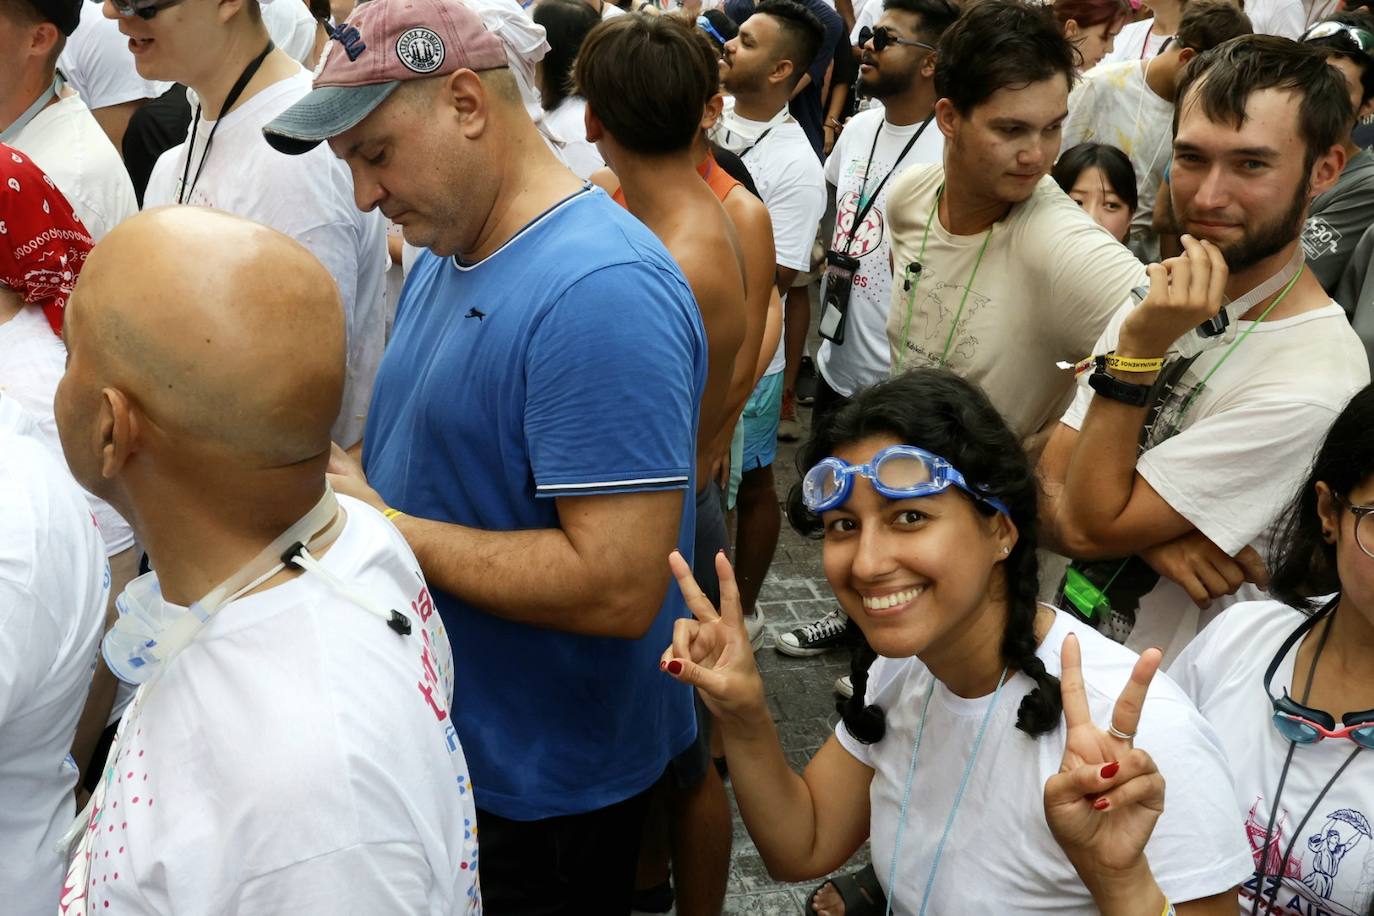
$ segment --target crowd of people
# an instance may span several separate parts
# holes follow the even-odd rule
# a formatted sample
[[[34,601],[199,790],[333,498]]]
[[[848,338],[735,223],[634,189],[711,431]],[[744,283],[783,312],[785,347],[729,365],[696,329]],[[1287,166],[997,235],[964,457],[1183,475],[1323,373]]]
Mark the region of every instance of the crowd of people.
[[[771,875],[814,884],[808,914],[1374,914],[1374,611],[1374,135],[1374,13],[1337,0],[532,0],[0,0],[0,875],[3,913],[720,914],[733,836],[729,795]],[[785,756],[755,656],[769,634],[761,606],[783,519],[817,545],[836,608],[772,639],[771,650],[798,657],[849,650],[834,734],[798,773]],[[777,442],[800,439],[797,485],[780,488]],[[845,869],[867,843],[871,865]]]

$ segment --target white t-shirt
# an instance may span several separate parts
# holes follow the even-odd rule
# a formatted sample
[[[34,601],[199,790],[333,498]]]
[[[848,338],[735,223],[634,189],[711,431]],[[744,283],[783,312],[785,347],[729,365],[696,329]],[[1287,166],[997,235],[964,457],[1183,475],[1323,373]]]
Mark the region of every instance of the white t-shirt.
[[[91,682],[103,627],[110,573],[103,548],[82,494],[66,470],[37,439],[31,418],[10,397],[0,396],[0,862],[0,899],[8,916],[51,916],[61,892],[63,861],[55,846],[75,815],[73,797],[77,770],[66,761]]]
[[[770,215],[774,235],[776,264],[804,273],[810,270],[811,255],[820,221],[824,214],[826,193],[823,169],[802,128],[784,107],[770,122],[748,120],[734,113],[734,97],[727,97],[722,115],[713,128],[711,137],[715,142],[739,156],[747,168]],[[784,370],[785,328],[765,375],[770,376]]]
[[[1318,794],[1356,748],[1349,740],[1331,740],[1295,748],[1266,855],[1265,835],[1273,812],[1273,799],[1290,745],[1272,725],[1272,708],[1263,688],[1263,674],[1279,648],[1304,620],[1303,614],[1276,601],[1235,604],[1199,634],[1168,670],[1216,730],[1231,762],[1237,801],[1236,818],[1244,822],[1254,870],[1240,890],[1241,913],[1251,912],[1261,863],[1265,866],[1265,899],[1277,902],[1270,912],[1287,916],[1365,916],[1374,897],[1374,753],[1363,751],[1351,763],[1302,825]],[[1271,685],[1274,694],[1301,697],[1307,673],[1294,682],[1296,646],[1282,660]]]
[[[882,0],[864,0],[863,5],[855,10],[855,24],[850,35],[850,43],[855,46],[859,46],[860,34],[865,27],[872,28],[876,23],[877,19],[881,16],[883,4]]]
[[[1059,771],[1065,743],[1064,725],[1035,739],[1014,728],[1021,698],[1036,685],[1018,671],[1010,674],[991,716],[933,884],[927,911],[937,914],[1097,914],[1094,901],[1049,831],[1043,808],[1043,784]],[[881,742],[860,744],[841,722],[836,733],[842,745],[859,761],[875,771],[870,788],[872,862],[896,913],[914,914],[920,905],[936,850],[991,697],[964,699],[936,681],[913,778],[894,895],[888,883],[903,794],[922,706],[933,677],[919,660],[879,658],[870,671],[866,699],[885,711],[887,730]],[[1168,785],[1168,803],[1145,850],[1160,889],[1177,904],[1224,892],[1243,880],[1251,867],[1240,823],[1235,814],[1227,765],[1215,733],[1175,684],[1160,674],[1151,685],[1134,745],[1151,753]],[[1105,726],[1136,661],[1135,655],[1061,612],[1036,653],[1052,676],[1061,674],[1061,643],[1069,633],[1077,633],[1082,649],[1084,682],[1094,721]]]
[[[817,357],[817,369],[830,387],[846,397],[889,376],[890,351],[886,335],[886,323],[891,304],[891,266],[885,214],[887,189],[909,166],[943,162],[944,136],[932,120],[898,127],[887,122],[882,107],[855,114],[839,137],[825,165],[825,180],[836,189],[837,215],[831,249],[842,252],[861,206],[861,193],[866,199],[877,189],[877,197],[848,245],[848,253],[860,261],[852,285],[843,346],[837,346],[823,339]],[[919,137],[898,164],[897,158],[919,132]]]
[[[303,0],[259,0],[263,23],[276,46],[299,63],[306,64],[315,46],[317,24]]]
[[[338,284],[345,311],[348,345],[347,373],[342,408],[332,430],[333,440],[348,448],[361,438],[384,342],[384,286],[388,260],[385,221],[380,211],[360,212],[354,204],[352,179],[348,167],[323,144],[298,157],[281,154],[268,145],[260,128],[310,91],[312,75],[303,69],[257,93],[223,118],[202,173],[185,203],[209,206],[264,223],[301,243],[321,261]],[[145,208],[177,203],[177,190],[187,163],[188,144],[183,143],[165,152],[154,166],[145,195]],[[206,143],[215,123],[202,118],[196,131],[196,148],[191,158],[191,176],[200,166]],[[285,5],[299,0],[275,0]]]
[[[348,523],[320,563],[352,588],[410,617],[414,632],[402,638],[315,573],[310,573],[227,605],[139,696],[124,718],[115,758],[96,791],[87,825],[73,853],[64,890],[62,913],[244,913],[472,914],[479,912],[475,817],[469,773],[448,713],[453,673],[450,646],[414,557],[403,538],[377,511],[354,499],[339,496]]]
[[[581,96],[568,96],[552,111],[545,113],[543,122],[563,143],[559,151],[566,164],[580,178],[587,181],[596,170],[604,167],[605,163],[596,145],[586,139],[585,119],[586,103]]]
[[[1321,308],[1288,318],[1260,323],[1238,321],[1237,334],[1254,329],[1223,363],[1227,347],[1213,348],[1197,358],[1170,390],[1149,433],[1135,470],[1166,502],[1226,553],[1233,556],[1250,544],[1266,558],[1273,525],[1306,476],[1315,453],[1332,422],[1351,397],[1371,380],[1364,348],[1341,307],[1332,302]],[[1167,664],[1224,608],[1236,602],[1258,598],[1263,594],[1247,583],[1235,596],[1214,601],[1209,609],[1201,612],[1178,584],[1162,578],[1141,598],[1127,646],[1140,651],[1153,645],[1162,648]],[[1085,373],[1062,423],[1080,430],[1093,396]],[[1120,307],[1091,353],[1098,354],[1114,351],[1122,323],[1135,304],[1130,299]],[[1217,370],[1193,399],[1176,435],[1180,409],[1212,368]]]
[[[1125,25],[1114,39],[1113,50],[1104,56],[1098,66],[1126,60],[1147,60],[1157,55],[1172,36],[1154,35],[1151,31],[1155,20],[1151,18]]]
[[[1247,0],[1244,6],[1245,11],[1251,22],[1254,33],[1275,35],[1297,40],[1307,26],[1307,10],[1302,0]]]
[[[1126,154],[1132,164],[1137,184],[1138,204],[1131,221],[1132,242],[1137,243],[1147,260],[1158,259],[1158,240],[1151,228],[1152,214],[1165,169],[1171,159],[1173,104],[1156,94],[1145,82],[1146,64],[1132,59],[1096,67],[1085,74],[1069,96],[1069,116],[1064,125],[1061,148],[1065,151],[1080,143],[1093,142],[1114,146]]]
[[[120,222],[139,211],[131,181],[120,156],[79,95],[71,94],[44,108],[18,134],[10,145],[24,153],[48,175],[67,199],[94,241],[98,241]]]
[[[626,14],[623,10],[614,3],[607,0],[602,0],[601,17],[603,21]]]
[[[28,305],[9,321],[0,324],[0,392],[10,397],[26,411],[36,424],[38,437],[61,463],[63,468],[67,468],[54,415],[54,398],[57,386],[65,371],[66,351],[61,339],[54,333],[41,308]],[[108,503],[83,490],[105,543],[106,556],[113,556],[132,546],[135,539],[131,527]]]
[[[158,97],[170,87],[171,83],[144,79],[138,74],[133,56],[128,47],[128,38],[119,32],[117,21],[103,16],[101,2],[82,2],[79,27],[69,38],[58,60],[58,67],[89,109],[93,110],[138,100]]]
[[[888,189],[888,223],[895,273],[887,331],[894,373],[918,366],[942,365],[980,385],[1020,439],[1034,434],[1062,413],[1072,390],[1072,374],[1056,368],[1057,360],[1075,362],[1087,355],[1119,303],[1147,278],[1143,266],[1045,175],[1026,201],[1016,205],[987,233],[959,237],[948,232],[937,215],[930,221],[944,177],[943,166],[919,166],[906,170]],[[924,267],[907,282],[907,268],[918,262]]]

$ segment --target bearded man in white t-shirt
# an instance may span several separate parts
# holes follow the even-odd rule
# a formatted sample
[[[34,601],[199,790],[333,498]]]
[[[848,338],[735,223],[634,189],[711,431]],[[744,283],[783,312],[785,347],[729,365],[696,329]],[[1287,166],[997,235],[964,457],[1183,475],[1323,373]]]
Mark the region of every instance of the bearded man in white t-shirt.
[[[384,341],[385,273],[389,264],[384,216],[377,212],[361,213],[354,204],[352,180],[347,167],[322,148],[294,158],[276,152],[262,138],[261,127],[311,90],[311,74],[281,48],[272,47],[259,0],[175,0],[131,0],[135,8],[153,14],[119,17],[119,29],[127,36],[141,77],[178,82],[190,87],[193,115],[187,141],[163,154],[153,168],[144,197],[144,208],[176,203],[213,207],[261,222],[299,241],[326,266],[341,291],[348,338],[347,376],[342,407],[332,430],[335,441],[348,448],[359,442]],[[358,53],[357,44],[366,42],[354,31],[342,30],[327,44],[325,54]],[[299,4],[299,0],[272,0],[276,3]]]
[[[1276,518],[1302,478],[1326,429],[1350,397],[1370,380],[1364,350],[1343,312],[1305,267],[1299,236],[1312,198],[1333,186],[1343,167],[1352,102],[1342,74],[1328,65],[1321,49],[1258,34],[1235,39],[1195,59],[1184,73],[1173,145],[1170,203],[1185,255],[1151,267],[1148,296],[1123,303],[1091,352],[1096,358],[1039,462],[1045,493],[1044,531],[1074,563],[1063,586],[1062,607],[1073,607],[1135,648],[1162,647],[1167,662],[1228,603],[1214,600],[1239,590],[1241,599],[1254,599],[1266,580],[1262,557]],[[1203,337],[1197,327],[1224,314],[1226,330]]]
[[[887,378],[890,372],[889,348],[885,330],[891,305],[892,267],[887,225],[887,188],[907,167],[942,163],[945,137],[933,123],[936,95],[933,82],[936,43],[958,16],[958,8],[946,0],[869,0],[883,9],[868,39],[861,47],[860,92],[883,103],[851,117],[827,160],[824,173],[835,197],[837,217],[828,260],[838,267],[852,266],[853,275],[847,284],[838,275],[824,279],[820,332],[823,340],[817,355],[818,382],[813,411],[813,428],[858,391]],[[777,651],[796,657],[814,656],[847,643],[856,633],[838,606],[823,616],[776,637]]]
[[[301,245],[258,223],[202,208],[163,208],[131,218],[94,250],[67,307],[64,331],[70,358],[54,404],[63,448],[76,479],[129,517],[155,571],[133,581],[120,598],[121,617],[103,641],[103,656],[117,677],[138,685],[87,811],[75,825],[61,913],[338,912],[446,915],[480,913],[472,784],[450,715],[453,665],[450,645],[413,552],[381,512],[329,489],[324,476],[331,451],[329,430],[343,394],[345,334],[337,290],[323,266]]]

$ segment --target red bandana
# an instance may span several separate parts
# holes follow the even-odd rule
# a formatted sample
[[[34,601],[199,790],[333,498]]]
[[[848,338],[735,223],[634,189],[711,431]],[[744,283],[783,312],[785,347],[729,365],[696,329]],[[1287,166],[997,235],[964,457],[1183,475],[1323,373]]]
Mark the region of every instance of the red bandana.
[[[64,307],[93,243],[91,237],[53,181],[22,153],[0,143],[0,286],[14,290],[25,303],[42,306],[54,332],[61,333]]]

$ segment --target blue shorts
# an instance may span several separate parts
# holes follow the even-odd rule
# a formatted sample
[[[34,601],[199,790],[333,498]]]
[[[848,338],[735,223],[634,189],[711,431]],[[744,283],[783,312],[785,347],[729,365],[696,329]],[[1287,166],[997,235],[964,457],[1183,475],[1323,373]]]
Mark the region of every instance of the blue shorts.
[[[770,466],[775,458],[783,385],[783,372],[778,372],[762,378],[746,403],[741,420],[744,430],[744,443],[742,469],[743,473]]]

